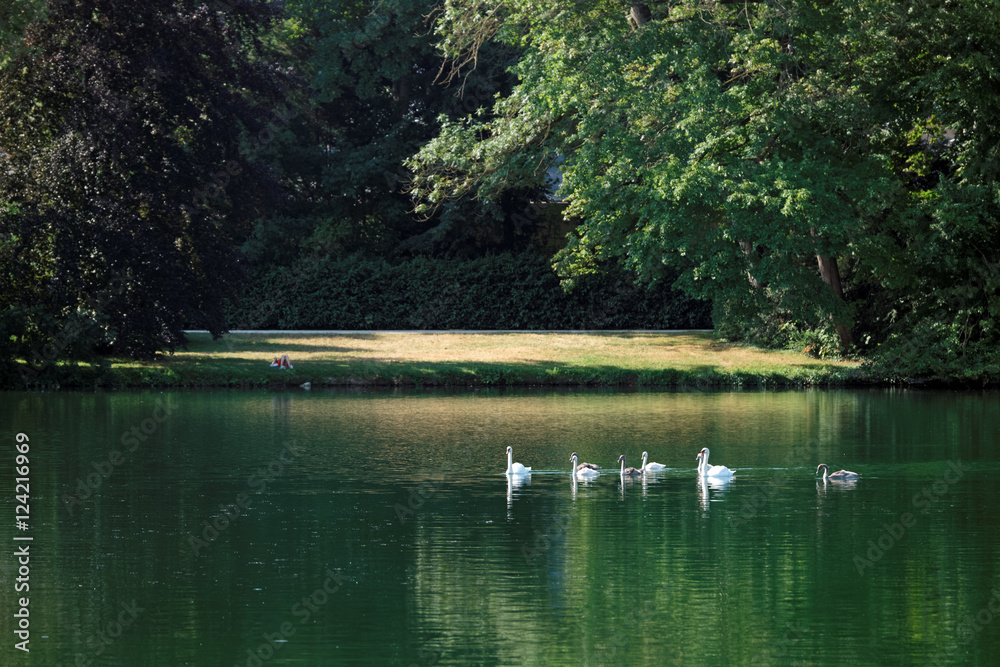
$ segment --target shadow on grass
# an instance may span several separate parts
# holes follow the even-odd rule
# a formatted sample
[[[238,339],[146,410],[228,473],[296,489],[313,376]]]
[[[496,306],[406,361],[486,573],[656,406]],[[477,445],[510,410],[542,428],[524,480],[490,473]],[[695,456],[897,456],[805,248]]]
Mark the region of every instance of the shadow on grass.
[[[769,388],[813,386],[845,386],[871,383],[857,369],[840,367],[831,364],[756,371],[703,365],[686,368],[632,369],[608,365],[566,365],[532,362],[498,363],[449,361],[445,362],[394,362],[361,357],[348,360],[303,361],[289,370],[268,367],[266,362],[245,359],[225,360],[213,359],[204,363],[191,360],[145,366],[121,366],[96,379],[99,385],[118,387],[149,386],[201,387],[210,386],[241,386],[245,387],[294,386],[309,382],[314,386],[569,386],[724,387]]]
[[[407,361],[393,359],[384,344],[370,344],[386,334],[374,333],[349,336],[300,335],[307,340],[284,337],[272,338],[267,334],[239,334],[231,338],[214,341],[206,334],[192,334],[187,351],[145,363],[106,359],[95,365],[81,364],[51,367],[31,384],[37,386],[96,387],[248,387],[293,386],[308,382],[320,386],[539,386],[760,387],[843,386],[875,383],[858,368],[778,357],[742,369],[705,362],[695,365],[666,366],[652,358],[629,362],[631,367],[591,361],[585,357],[570,361],[544,358],[544,352],[508,361],[477,361],[449,358],[442,361]],[[710,348],[731,347],[724,343],[716,345],[707,332],[685,332],[666,337],[667,344],[708,340]],[[270,367],[272,359],[288,353],[295,368],[289,370]],[[655,332],[607,332],[607,336],[638,338],[664,336]],[[15,389],[31,385],[5,378],[4,386]],[[342,357],[311,359],[307,355],[325,356],[324,352]]]
[[[290,355],[296,352],[311,353],[322,351],[350,353],[368,349],[364,347],[345,347],[315,343],[311,344],[270,341],[255,341],[242,339],[230,342],[225,339],[213,341],[207,340],[189,341],[188,349],[183,353],[193,355],[212,355],[225,353],[240,354],[259,354],[262,358],[269,355],[278,356],[286,353]]]
[[[328,352],[355,353],[368,351],[372,348],[361,341],[378,341],[398,334],[380,332],[372,333],[325,334],[318,332],[313,334],[228,334],[217,340],[212,340],[208,334],[189,334],[186,353],[194,355],[204,354],[211,355],[223,353],[274,355],[300,353]],[[699,341],[710,340],[713,335],[711,331],[694,331],[672,332],[670,338],[664,338],[664,332],[616,331],[557,332],[524,330],[526,331],[476,331],[475,335],[503,336],[542,335],[592,336],[606,338],[649,340],[658,339],[670,346],[683,346],[691,343],[691,338]],[[346,338],[359,341],[357,345],[328,345],[324,341],[335,339],[339,342]],[[735,347],[735,345],[726,343],[712,343],[713,349]],[[301,338],[312,338],[312,342],[289,342]],[[413,331],[405,333],[417,335],[425,332]],[[280,335],[283,340],[272,340]],[[427,332],[427,336],[439,335]]]

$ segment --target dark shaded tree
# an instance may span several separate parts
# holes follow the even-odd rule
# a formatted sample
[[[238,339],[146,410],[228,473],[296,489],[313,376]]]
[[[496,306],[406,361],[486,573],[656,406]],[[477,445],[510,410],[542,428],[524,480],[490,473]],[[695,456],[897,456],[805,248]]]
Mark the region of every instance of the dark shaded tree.
[[[0,71],[0,308],[21,344],[36,348],[46,345],[71,320],[83,319],[114,352],[142,358],[184,344],[183,327],[205,327],[217,336],[227,329],[222,306],[242,279],[238,249],[250,231],[253,220],[280,203],[280,189],[261,159],[261,149],[273,140],[274,127],[283,123],[280,112],[287,77],[261,57],[260,37],[279,15],[274,3],[246,1],[214,4],[169,0],[51,0],[43,16],[27,25],[19,37],[21,47]]]
[[[442,118],[460,118],[491,106],[495,95],[508,93],[513,82],[506,70],[516,59],[516,50],[497,44],[484,44],[476,68],[470,63],[452,70],[436,46],[431,18],[440,4],[435,0],[391,0],[332,3],[316,0],[291,0],[287,5],[290,18],[280,40],[282,50],[310,82],[309,123],[297,124],[275,157],[279,169],[296,193],[292,212],[260,220],[246,252],[261,266],[303,259],[361,253],[386,257],[428,256],[474,256],[495,250],[524,250],[540,218],[529,203],[537,198],[539,178],[533,187],[511,188],[489,201],[468,197],[428,214],[416,212],[409,186],[411,175],[404,162],[439,133]]]

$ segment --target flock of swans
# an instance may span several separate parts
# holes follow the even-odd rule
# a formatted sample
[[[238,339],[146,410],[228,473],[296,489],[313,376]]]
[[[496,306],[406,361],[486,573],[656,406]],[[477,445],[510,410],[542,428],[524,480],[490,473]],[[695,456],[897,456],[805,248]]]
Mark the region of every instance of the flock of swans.
[[[702,448],[696,457],[698,477],[718,481],[728,481],[734,477],[734,471],[722,465],[709,465],[709,448]],[[640,468],[626,467],[626,457],[623,453],[618,459],[620,466],[620,477],[625,478],[636,478],[649,473],[664,470],[668,466],[655,462],[648,462],[648,452],[644,451],[642,455],[642,464]],[[570,459],[572,465],[571,472],[578,479],[587,480],[600,476],[601,466],[592,463],[580,462],[577,452],[573,452]],[[828,464],[822,463],[817,467],[816,475],[822,470],[822,482],[853,481],[861,477],[858,473],[846,470],[840,470],[830,474]],[[515,476],[531,474],[531,468],[513,460],[512,447],[507,446],[507,465],[506,474]]]

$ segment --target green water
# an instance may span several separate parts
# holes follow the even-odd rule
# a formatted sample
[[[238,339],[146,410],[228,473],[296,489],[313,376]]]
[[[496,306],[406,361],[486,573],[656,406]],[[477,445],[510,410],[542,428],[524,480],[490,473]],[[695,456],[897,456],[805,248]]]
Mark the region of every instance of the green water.
[[[0,592],[0,665],[490,665],[997,664],[1000,654],[1000,514],[993,489],[1000,470],[1000,397],[995,393],[871,391],[620,393],[337,393],[335,392],[3,393],[0,397],[5,462],[0,467]],[[17,650],[16,549],[30,543],[30,655]],[[15,436],[21,431],[30,438],[30,527],[15,530]],[[642,450],[669,469],[643,480],[621,482],[615,462],[622,452],[637,467]],[[729,485],[698,483],[694,456],[707,445],[712,462],[738,470]],[[813,472],[820,461],[863,474],[855,485],[817,483]],[[573,482],[568,459],[572,451],[610,469],[592,482]],[[511,484],[504,474],[506,446],[534,473]]]

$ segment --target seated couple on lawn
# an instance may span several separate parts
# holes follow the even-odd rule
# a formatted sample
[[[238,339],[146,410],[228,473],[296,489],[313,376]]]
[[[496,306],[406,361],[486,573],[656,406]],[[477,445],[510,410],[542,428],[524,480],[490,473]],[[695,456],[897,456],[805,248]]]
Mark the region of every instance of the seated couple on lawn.
[[[280,357],[276,357],[269,366],[287,369],[292,369],[293,367],[287,354],[284,354]]]

